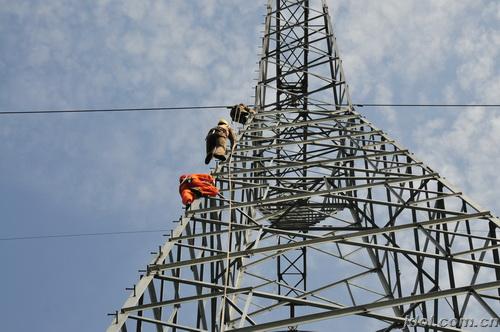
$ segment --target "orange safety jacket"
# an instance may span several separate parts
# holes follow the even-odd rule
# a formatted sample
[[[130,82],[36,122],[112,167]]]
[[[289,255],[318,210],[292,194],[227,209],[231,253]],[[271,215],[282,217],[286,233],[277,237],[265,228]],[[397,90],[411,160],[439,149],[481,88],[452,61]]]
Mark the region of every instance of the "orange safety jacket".
[[[215,179],[211,175],[207,174],[184,174],[179,179],[180,184],[179,189],[180,194],[184,205],[189,205],[197,198],[204,196],[215,197],[219,192],[218,188],[215,185]]]

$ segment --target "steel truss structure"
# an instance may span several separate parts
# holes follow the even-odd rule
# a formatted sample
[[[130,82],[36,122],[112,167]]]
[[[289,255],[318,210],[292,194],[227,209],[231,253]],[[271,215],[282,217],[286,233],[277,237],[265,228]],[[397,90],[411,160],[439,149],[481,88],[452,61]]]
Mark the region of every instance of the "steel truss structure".
[[[457,331],[467,328],[461,318],[500,318],[500,297],[499,220],[456,190],[440,176],[363,117],[353,108],[326,3],[306,0],[275,0],[268,3],[256,94],[257,114],[240,129],[238,144],[229,161],[218,165],[214,171],[221,193],[219,198],[197,200],[185,214],[139,280],[123,306],[115,315],[107,331],[266,331],[279,329],[298,330],[308,329],[333,330],[332,322],[366,331],[410,330],[407,317],[414,318],[412,330]],[[457,319],[455,326],[442,326],[441,318]]]

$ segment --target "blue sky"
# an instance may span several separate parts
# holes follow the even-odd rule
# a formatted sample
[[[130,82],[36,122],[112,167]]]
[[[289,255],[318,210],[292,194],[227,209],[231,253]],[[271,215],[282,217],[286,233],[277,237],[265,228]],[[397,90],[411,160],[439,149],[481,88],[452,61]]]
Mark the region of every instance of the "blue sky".
[[[101,1],[86,2],[69,0],[23,1],[0,0],[0,111],[82,108],[148,107],[251,103],[266,1],[225,0]],[[174,112],[0,116],[0,184],[1,238],[35,235],[169,229],[182,211],[176,187],[178,176],[186,172],[206,172],[203,162],[204,134],[214,121],[225,115],[225,111],[180,111]],[[347,77],[354,103],[500,103],[500,2],[493,0],[383,0],[338,0],[329,2]],[[122,289],[133,285],[138,273],[150,259],[149,255],[163,240],[160,233],[16,241],[0,241],[1,283],[4,287],[0,303],[0,315],[5,331],[92,331],[105,329],[109,320],[106,314],[120,307],[128,294]],[[500,161],[500,109],[386,109],[360,108],[361,112],[483,206],[500,212],[497,166]]]

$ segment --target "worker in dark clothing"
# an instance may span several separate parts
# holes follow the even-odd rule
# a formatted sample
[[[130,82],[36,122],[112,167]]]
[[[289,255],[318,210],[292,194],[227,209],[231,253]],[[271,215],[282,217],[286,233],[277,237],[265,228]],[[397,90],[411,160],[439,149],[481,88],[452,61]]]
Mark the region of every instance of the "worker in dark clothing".
[[[182,198],[182,202],[186,207],[190,206],[193,201],[198,198],[203,197],[215,197],[219,192],[218,188],[215,185],[215,179],[211,175],[207,174],[184,174],[179,179],[180,184],[179,187],[179,192]]]
[[[218,121],[218,125],[210,130],[206,137],[206,153],[205,164],[209,164],[210,160],[214,157],[222,161],[226,161],[226,151],[227,139],[229,138],[231,145],[231,150],[233,149],[236,143],[236,136],[229,124],[224,118]]]
[[[244,104],[241,103],[232,107],[230,113],[231,119],[235,122],[242,124],[245,124],[250,116],[256,114],[256,110],[249,107]]]

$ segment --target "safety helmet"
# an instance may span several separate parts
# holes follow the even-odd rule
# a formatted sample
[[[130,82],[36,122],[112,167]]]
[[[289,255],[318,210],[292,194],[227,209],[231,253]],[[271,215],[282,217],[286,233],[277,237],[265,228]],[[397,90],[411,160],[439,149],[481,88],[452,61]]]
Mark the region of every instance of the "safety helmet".
[[[229,122],[228,121],[224,119],[220,119],[218,123],[218,125],[229,125]]]

